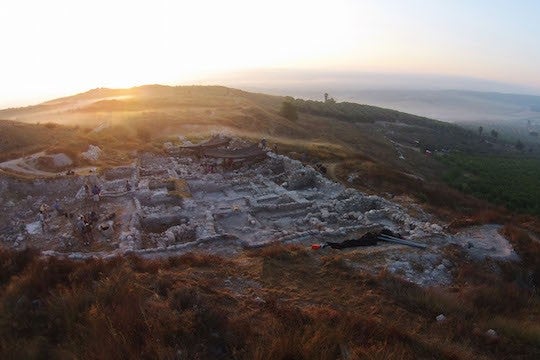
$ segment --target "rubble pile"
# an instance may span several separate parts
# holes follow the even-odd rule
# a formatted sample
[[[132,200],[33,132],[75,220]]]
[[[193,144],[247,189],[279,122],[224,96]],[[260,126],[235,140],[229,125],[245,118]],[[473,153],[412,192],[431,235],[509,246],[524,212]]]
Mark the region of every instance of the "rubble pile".
[[[207,240],[236,239],[245,247],[257,246],[274,241],[303,243],[324,239],[342,239],[353,236],[363,229],[379,225],[413,238],[419,239],[443,231],[440,227],[411,217],[400,206],[377,196],[369,196],[331,181],[313,168],[288,157],[269,152],[266,159],[258,162],[244,162],[233,168],[226,167],[223,160],[185,156],[168,156],[146,153],[140,155],[138,161],[134,165],[116,167],[88,177],[74,177],[58,180],[38,181],[12,192],[10,180],[0,181],[0,195],[8,193],[29,198],[16,200],[23,205],[14,207],[15,201],[3,200],[5,212],[16,214],[8,223],[0,237],[5,241],[20,245],[28,238],[40,238],[45,244],[57,235],[50,231],[42,231],[36,224],[37,207],[42,203],[51,203],[58,197],[62,205],[75,214],[82,213],[90,208],[96,210],[100,218],[95,232],[114,249],[125,251],[145,251],[155,248],[176,247],[180,244],[196,245]],[[67,243],[78,243],[68,220],[63,224],[55,220],[55,225],[62,238],[71,238]],[[95,184],[100,188],[99,204],[88,199],[88,188]],[[99,148],[90,146],[88,153],[92,159],[99,157]],[[103,219],[109,213],[116,213],[116,219]],[[52,187],[56,189],[53,194],[47,191]],[[179,192],[179,183],[185,185]]]

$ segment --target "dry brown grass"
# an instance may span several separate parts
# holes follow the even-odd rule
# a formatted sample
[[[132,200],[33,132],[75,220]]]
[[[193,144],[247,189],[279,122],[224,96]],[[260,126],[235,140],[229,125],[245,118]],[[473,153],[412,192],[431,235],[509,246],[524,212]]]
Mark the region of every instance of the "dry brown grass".
[[[259,359],[333,359],[340,358],[391,359],[444,358],[453,359],[522,357],[534,358],[540,353],[540,347],[536,342],[538,329],[531,320],[525,329],[518,329],[516,319],[521,318],[532,305],[522,303],[522,308],[509,309],[495,320],[480,308],[486,305],[485,301],[476,302],[464,291],[450,293],[442,289],[424,289],[396,279],[388,274],[373,276],[354,271],[334,258],[321,258],[298,246],[273,246],[248,252],[246,257],[227,259],[205,254],[192,254],[164,259],[145,260],[134,256],[104,260],[73,261],[40,258],[30,251],[19,253],[0,250],[0,358],[71,358],[94,359],[138,358]],[[483,334],[488,327],[496,328],[501,335],[497,344],[489,343]],[[447,322],[438,325],[433,319],[440,311],[448,316]]]
[[[464,227],[477,225],[490,224],[502,224],[506,222],[510,219],[510,216],[506,210],[502,208],[496,208],[495,206],[487,205],[488,209],[479,209],[467,216],[462,216],[458,217],[449,224],[448,228],[451,230],[457,230]],[[479,205],[483,202],[479,201]]]
[[[308,252],[305,248],[299,245],[285,245],[281,243],[274,243],[248,252],[248,256],[253,257],[278,259],[283,260],[287,260],[292,259],[298,257],[307,256]]]

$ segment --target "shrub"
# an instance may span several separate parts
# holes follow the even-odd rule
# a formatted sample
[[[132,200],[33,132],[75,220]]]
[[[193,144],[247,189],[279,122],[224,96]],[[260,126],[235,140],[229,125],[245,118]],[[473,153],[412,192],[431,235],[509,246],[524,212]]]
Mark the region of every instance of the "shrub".
[[[280,113],[280,115],[291,121],[295,121],[298,119],[298,115],[296,107],[294,104],[288,101],[284,101],[281,106]]]
[[[22,251],[10,251],[0,247],[0,286],[4,285],[12,276],[22,272],[24,268],[35,260],[37,253],[35,250],[29,248]]]

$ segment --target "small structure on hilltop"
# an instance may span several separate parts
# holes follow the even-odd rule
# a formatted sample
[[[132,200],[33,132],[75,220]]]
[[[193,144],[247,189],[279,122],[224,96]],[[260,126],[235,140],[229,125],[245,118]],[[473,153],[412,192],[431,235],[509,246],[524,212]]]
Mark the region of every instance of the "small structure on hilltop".
[[[225,166],[229,166],[235,163],[244,163],[250,161],[257,161],[265,159],[267,156],[266,141],[264,138],[259,144],[254,144],[241,148],[234,148],[231,144],[231,138],[218,135],[200,143],[180,146],[179,149],[189,150],[195,153],[196,157],[199,158],[203,157],[217,159],[223,162]]]
[[[251,160],[261,160],[267,157],[267,152],[256,144],[243,148],[237,149],[205,149],[202,153],[205,157],[221,159],[228,160],[231,162],[241,162]]]
[[[219,136],[219,135],[211,138],[200,143],[197,144],[185,145],[179,147],[182,149],[190,150],[194,152],[198,155],[201,155],[205,151],[209,149],[213,149],[227,146],[230,142],[232,140],[228,137]]]

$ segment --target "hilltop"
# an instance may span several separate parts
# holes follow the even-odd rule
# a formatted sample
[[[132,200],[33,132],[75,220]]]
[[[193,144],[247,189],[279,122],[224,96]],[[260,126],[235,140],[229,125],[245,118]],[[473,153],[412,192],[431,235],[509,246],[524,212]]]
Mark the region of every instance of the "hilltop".
[[[127,89],[98,89],[31,107],[2,110],[0,127],[9,138],[0,167],[0,269],[0,354],[26,358],[44,357],[117,358],[142,356],[151,358],[342,359],[363,358],[535,358],[539,355],[538,298],[540,220],[517,212],[536,212],[536,161],[503,141],[493,141],[455,125],[373,106],[333,101],[315,101],[253,93],[222,87],[173,87],[153,85]],[[412,247],[381,240],[343,250],[321,245],[373,236],[383,231],[415,242]],[[57,204],[45,224],[39,219],[42,204]],[[247,153],[255,156],[226,158],[227,154]]]
[[[291,100],[289,97],[260,94],[218,86],[175,86],[149,85],[127,89],[110,89],[100,88],[76,95],[53,100],[34,106],[1,110],[0,118],[32,124],[54,123],[80,127],[88,132],[99,127],[110,127],[109,132],[124,131],[127,138],[133,132],[129,130],[140,126],[152,138],[181,134],[185,136],[196,136],[219,131],[254,137],[266,137],[284,145],[299,142],[326,144],[331,147],[340,147],[345,152],[377,157],[384,156],[383,160],[401,168],[407,168],[407,163],[414,163],[419,149],[438,150],[449,149],[481,152],[494,151],[471,132],[454,125],[397,111],[362,104],[313,101],[292,99],[298,111],[298,120],[292,122],[280,115],[282,103]],[[399,161],[399,154],[404,154],[406,161]]]

